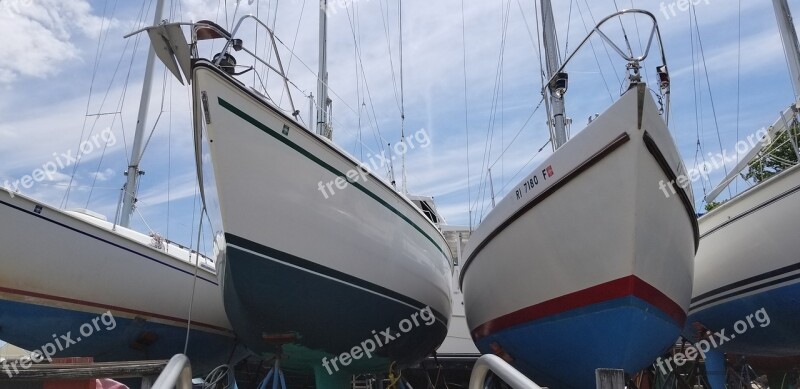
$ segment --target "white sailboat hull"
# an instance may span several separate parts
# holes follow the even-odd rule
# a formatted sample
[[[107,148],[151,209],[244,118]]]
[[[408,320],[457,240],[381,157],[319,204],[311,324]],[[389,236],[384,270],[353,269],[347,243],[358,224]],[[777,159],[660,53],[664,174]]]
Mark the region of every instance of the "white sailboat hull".
[[[510,357],[515,365],[539,383],[561,387],[593,387],[595,368],[619,368],[632,372],[647,366],[677,338],[684,323],[692,289],[693,259],[697,242],[697,229],[690,192],[662,193],[658,181],[669,181],[684,170],[678,152],[650,94],[634,88],[537,168],[493,210],[472,235],[464,255],[468,258],[461,280],[469,327],[480,350]]]
[[[697,339],[696,322],[715,332],[725,330],[732,339],[719,345],[722,351],[748,355],[777,356],[800,356],[800,289],[800,240],[798,234],[800,223],[800,166],[795,166],[733,198],[699,219],[701,242],[695,262],[694,290],[686,332],[687,337]],[[739,321],[746,323],[743,327]]]
[[[73,212],[65,212],[37,202],[22,195],[0,191],[0,268],[0,339],[28,350],[40,350],[56,338],[69,333],[76,343],[56,352],[52,357],[94,357],[96,361],[166,359],[183,350],[193,288],[195,268],[188,257],[182,260],[142,242],[144,235],[122,228],[112,231],[111,223]],[[188,354],[196,372],[206,371],[242,353],[236,353],[236,343],[223,309],[220,288],[213,273],[199,268],[193,306],[191,310],[192,329]],[[107,311],[110,315],[96,326],[91,322]],[[94,328],[89,337],[85,322]]]
[[[311,133],[211,65],[201,60],[194,68],[193,78],[196,106],[196,138],[202,140],[204,194],[220,244],[219,265],[227,312],[234,328],[250,348],[265,355],[279,350],[269,339],[290,334],[281,351],[290,357],[282,366],[320,370],[323,358],[330,359],[373,337],[373,333],[391,327],[396,334],[399,322],[426,308],[436,316],[435,322],[420,325],[384,345],[370,358],[355,360],[347,368],[356,371],[384,369],[390,361],[407,362],[421,359],[439,345],[444,338],[451,313],[449,249],[440,232],[414,205],[378,178],[358,168],[358,164],[329,141]],[[358,176],[343,189],[335,187],[324,194],[321,187],[352,171]],[[197,129],[204,126],[206,133],[199,136]]]

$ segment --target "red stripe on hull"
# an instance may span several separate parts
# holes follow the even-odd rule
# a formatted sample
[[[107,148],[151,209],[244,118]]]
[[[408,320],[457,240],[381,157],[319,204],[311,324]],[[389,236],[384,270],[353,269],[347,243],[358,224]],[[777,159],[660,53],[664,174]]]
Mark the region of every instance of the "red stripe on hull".
[[[562,296],[510,313],[489,321],[475,328],[471,333],[475,341],[495,333],[514,326],[590,305],[629,296],[634,296],[656,307],[670,317],[678,326],[682,327],[686,318],[686,313],[680,306],[659,290],[634,275],[631,275]]]
[[[188,320],[159,314],[131,309],[110,305],[63,297],[55,296],[34,292],[8,288],[0,287],[0,292],[17,295],[67,303],[80,305],[88,307],[97,308],[122,312],[139,316],[143,316],[181,323],[185,324]],[[209,324],[198,322],[193,320],[192,325],[229,333],[231,330]]]

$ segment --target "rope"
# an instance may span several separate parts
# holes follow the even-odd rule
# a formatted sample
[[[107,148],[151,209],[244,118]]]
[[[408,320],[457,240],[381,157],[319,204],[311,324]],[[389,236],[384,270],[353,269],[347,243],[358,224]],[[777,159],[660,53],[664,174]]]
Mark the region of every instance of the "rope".
[[[204,203],[201,211],[201,215],[198,228],[196,258],[194,265],[194,270],[192,290],[189,307],[186,329],[185,345],[184,346],[183,354],[188,355],[188,349],[192,320],[193,306],[198,275],[200,251],[200,243],[202,235],[202,230],[203,220],[202,216],[206,209]]]
[[[401,372],[400,371],[396,377],[394,371],[395,370],[396,362],[392,362],[390,365],[388,373],[389,385],[385,388],[388,389],[396,389],[398,388],[397,384],[401,381],[402,376]]]

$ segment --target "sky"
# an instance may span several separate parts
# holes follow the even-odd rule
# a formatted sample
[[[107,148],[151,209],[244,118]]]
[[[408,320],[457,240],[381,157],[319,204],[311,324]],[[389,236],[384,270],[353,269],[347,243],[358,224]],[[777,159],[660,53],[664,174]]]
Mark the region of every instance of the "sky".
[[[399,142],[402,124],[408,139],[424,130],[430,144],[405,153],[408,192],[432,196],[449,224],[476,226],[491,208],[491,190],[499,200],[527,173],[551,153],[541,92],[541,74],[535,1],[531,0],[402,0],[337,0],[329,6],[329,83],[331,90],[334,142],[363,161]],[[0,185],[13,185],[27,175],[33,178],[20,192],[65,209],[88,208],[114,220],[135,129],[148,41],[142,34],[124,40],[123,35],[152,23],[154,1],[0,0],[0,124]],[[658,20],[672,79],[670,130],[689,169],[717,154],[733,155],[727,166],[735,166],[736,142],[773,123],[779,113],[795,100],[770,0],[694,0],[694,9],[681,9],[681,2],[645,0],[553,0],[561,57],[575,48],[595,22],[619,8],[641,8],[651,11]],[[194,244],[199,206],[193,159],[188,91],[157,63],[147,122],[147,144],[141,166],[144,171],[132,227],[143,232],[155,231],[181,244]],[[273,28],[280,42],[277,47],[290,80],[295,107],[308,123],[309,92],[316,94],[319,2],[313,0],[169,1],[163,18],[172,21],[213,20],[229,28],[242,14],[256,14]],[[571,80],[566,102],[574,136],[585,126],[589,116],[603,111],[619,97],[626,64],[599,40],[593,39],[567,67]],[[259,67],[240,78],[244,81],[262,80],[270,97],[289,110],[279,78]],[[646,18],[638,17],[622,24],[635,52],[640,52],[650,30]],[[704,206],[702,198],[726,173],[722,168],[693,184],[697,210]],[[270,51],[264,31],[242,30],[246,45],[265,55]],[[643,71],[652,88],[658,50],[654,46]],[[608,33],[622,44],[621,26],[611,23]],[[739,179],[723,197],[748,187]],[[403,168],[396,161],[393,167],[398,181]],[[402,19],[402,68],[400,57],[400,15]],[[242,65],[253,61],[237,54]],[[388,169],[378,166],[378,173],[385,176]],[[401,124],[401,106],[406,120]]]

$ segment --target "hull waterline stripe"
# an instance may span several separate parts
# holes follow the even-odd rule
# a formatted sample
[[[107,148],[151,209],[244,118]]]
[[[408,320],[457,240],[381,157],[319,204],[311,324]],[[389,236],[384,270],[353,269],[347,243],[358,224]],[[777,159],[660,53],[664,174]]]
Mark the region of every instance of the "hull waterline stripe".
[[[228,246],[271,261],[338,282],[399,303],[415,310],[425,309],[425,304],[381,286],[377,285],[342,272],[337,271],[308,260],[271,248],[232,234],[226,234],[225,238]],[[431,308],[437,320],[447,327],[448,321],[444,315]]]
[[[345,177],[345,174],[298,145],[292,142],[269,127],[231,104],[218,96],[218,102],[221,106],[245,121],[293,149],[338,177]],[[349,184],[354,186],[367,195],[401,218],[421,234],[436,247],[437,250],[445,256],[446,259],[450,257],[431,237],[405,215],[383,199],[366,188],[358,182],[353,182]]]
[[[772,280],[768,282],[755,285],[740,290],[725,294],[724,293],[741,287],[758,283],[767,279],[777,277],[784,274],[800,270],[800,262],[792,265],[781,268],[739,281],[700,295],[691,299],[694,305],[690,306],[690,312],[713,303],[772,286],[800,278],[800,273]],[[714,296],[717,296],[701,303],[698,302]]]
[[[630,140],[628,133],[624,132],[615,139],[564,176],[551,186],[535,197],[519,209],[501,224],[497,228],[484,238],[467,259],[463,265],[459,279],[459,284],[461,285],[468,268],[473,260],[485,247],[494,238],[498,235],[520,217],[552,195],[567,184]]]
[[[719,225],[713,228],[702,235],[701,238],[703,238],[715,232],[758,211],[783,199],[799,191],[800,191],[800,186],[791,189],[747,211],[727,220]]]
[[[155,318],[180,323],[177,327],[185,327],[187,320],[179,318],[150,312],[142,311],[111,305],[64,297],[50,295],[41,293],[8,288],[0,286],[0,293],[4,293],[27,297],[55,301],[72,304],[79,305],[86,307],[97,308],[122,312],[134,315]],[[223,332],[230,335],[232,330],[192,320],[192,324],[199,327],[203,327]],[[67,308],[53,307],[57,309],[65,309]]]
[[[671,182],[677,183],[677,176],[670,166],[663,154],[658,147],[656,143],[649,133],[646,130],[643,135],[643,140],[648,150],[656,160],[662,171],[667,177],[670,183]],[[692,202],[685,189],[679,186],[677,192],[686,211],[692,225],[694,240],[695,254],[699,247],[699,228],[696,213]]]
[[[0,200],[0,203],[20,211],[47,221],[80,234],[97,240],[144,258],[178,271],[190,276],[194,277],[193,273],[163,262],[157,259],[105,239],[54,220],[38,214]],[[218,285],[218,283],[199,276],[197,276],[197,279],[205,281],[214,285]],[[103,230],[102,228],[87,223],[87,225]],[[140,243],[127,240],[132,243],[140,245]]]
[[[591,305],[629,296],[636,297],[654,306],[672,319],[679,327],[683,326],[687,315],[680,306],[660,291],[646,282],[635,276],[631,275],[562,296],[518,310],[489,321],[475,328],[471,333],[475,341],[511,327]]]

